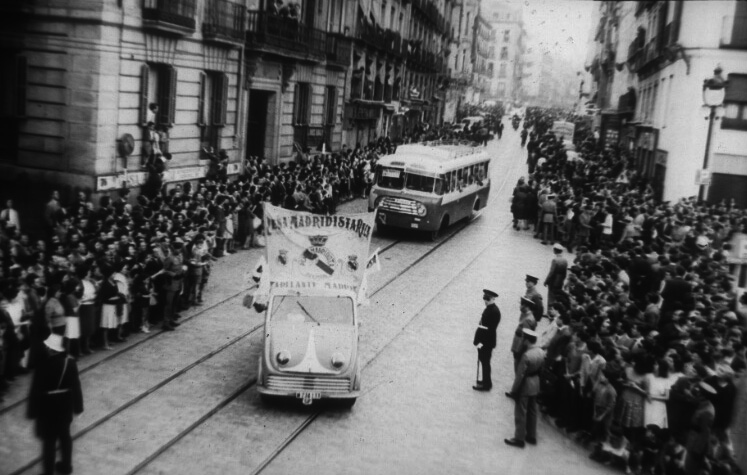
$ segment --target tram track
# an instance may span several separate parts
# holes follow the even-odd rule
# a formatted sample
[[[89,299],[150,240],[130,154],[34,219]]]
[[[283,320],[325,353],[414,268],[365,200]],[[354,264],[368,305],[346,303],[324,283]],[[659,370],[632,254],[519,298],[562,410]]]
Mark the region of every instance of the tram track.
[[[255,334],[264,327],[261,322],[173,373],[73,434],[73,440],[78,440],[151,395],[195,368]],[[213,417],[218,412],[254,386],[257,381],[255,377],[246,381],[179,433],[160,446],[127,473],[132,474],[138,473],[157,459],[166,451]],[[442,238],[414,261],[398,272],[371,293],[371,298],[386,288],[430,256],[466,228],[476,217],[470,220],[464,220],[452,226]],[[324,410],[320,409],[309,415],[252,473],[260,473],[293,442],[295,438],[306,430]],[[80,373],[84,374],[107,363],[115,362],[119,357],[166,333],[162,331],[152,334],[81,369]],[[254,286],[234,293],[227,297],[190,315],[184,317],[182,322],[188,322],[251,291]],[[419,310],[406,323],[401,330],[368,361],[362,365],[364,369],[379,356],[418,315]],[[40,462],[42,457],[36,457],[10,473],[16,475],[27,471]],[[24,398],[0,409],[1,416],[26,402],[28,398]],[[381,256],[396,246],[406,241],[402,239],[396,239],[379,250]],[[491,205],[499,192],[505,187],[508,177],[505,173],[492,200],[488,201]],[[498,233],[492,242],[506,230],[507,226]],[[436,295],[426,303],[426,306],[434,299]]]
[[[433,302],[443,289],[447,287],[455,280],[478,259],[498,240],[500,236],[506,232],[511,224],[509,220],[490,242],[458,273],[450,279],[417,311],[413,315],[391,339],[384,345],[367,361],[362,366],[362,371],[377,359],[409,326],[420,314],[425,308]],[[307,416],[283,442],[273,449],[269,456],[264,459],[253,471],[249,472],[250,475],[259,475],[300,435],[324,412],[324,408],[319,408]],[[423,260],[466,228],[472,220],[462,222],[456,230],[443,239],[435,246],[388,281],[371,294],[371,298]],[[499,186],[499,192],[506,186],[508,174],[504,174],[503,179]],[[496,198],[498,193],[494,193]],[[490,204],[494,200],[489,200]]]

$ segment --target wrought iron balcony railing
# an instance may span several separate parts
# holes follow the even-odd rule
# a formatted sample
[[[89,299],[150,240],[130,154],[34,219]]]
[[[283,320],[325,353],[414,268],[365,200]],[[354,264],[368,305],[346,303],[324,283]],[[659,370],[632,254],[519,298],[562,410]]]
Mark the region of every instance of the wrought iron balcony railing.
[[[196,6],[196,0],[143,0],[142,16],[145,27],[183,36],[184,35],[192,34],[195,30],[196,24],[195,18]]]
[[[218,42],[234,44],[239,44],[244,41],[246,30],[246,8],[242,5],[229,0],[207,0],[205,7],[205,17],[202,26],[202,32],[205,39]]]
[[[255,11],[248,11],[247,16],[247,28],[246,39],[248,48],[258,50],[270,50],[276,53],[289,55],[295,57],[309,57],[324,58],[327,52],[327,36],[326,32],[307,26],[295,19],[281,17],[269,12]]]
[[[326,55],[328,63],[347,68],[351,65],[352,42],[351,39],[339,33],[327,33],[326,42]]]

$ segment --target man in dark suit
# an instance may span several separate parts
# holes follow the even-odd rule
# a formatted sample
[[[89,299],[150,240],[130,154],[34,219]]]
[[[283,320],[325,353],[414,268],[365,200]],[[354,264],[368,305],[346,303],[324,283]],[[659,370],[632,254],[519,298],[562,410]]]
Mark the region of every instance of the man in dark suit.
[[[78,370],[75,360],[67,355],[63,347],[63,337],[65,330],[65,316],[51,318],[52,333],[45,342],[47,353],[37,364],[31,386],[28,402],[28,418],[36,420],[36,434],[43,440],[43,462],[44,474],[51,475],[56,473],[72,474],[72,450],[73,446],[70,428],[74,414],[83,413],[83,399]],[[56,445],[59,440],[63,459],[55,465]]]
[[[536,400],[540,390],[540,373],[544,364],[545,353],[537,344],[537,333],[533,330],[525,328],[522,333],[527,346],[526,350],[522,355],[518,365],[512,389],[507,395],[515,400],[515,433],[513,438],[503,440],[508,445],[523,448],[525,443],[536,444],[537,406]]]
[[[501,319],[501,314],[495,302],[498,294],[490,290],[484,289],[483,300],[486,306],[482,314],[480,322],[474,336],[473,344],[477,347],[479,364],[482,366],[482,381],[478,380],[472,388],[479,391],[488,391],[492,388],[491,369],[491,362],[492,352],[496,345],[496,331]]]
[[[556,243],[553,247],[554,257],[552,261],[550,269],[546,278],[544,284],[548,289],[548,309],[556,300],[556,296],[561,292],[567,275],[568,263],[567,259],[562,254],[564,249],[562,245]]]
[[[676,277],[667,280],[661,294],[663,300],[661,310],[662,315],[675,310],[679,307],[687,312],[694,308],[694,303],[692,295],[692,286],[684,279],[686,271],[684,267],[678,265],[675,270]]]
[[[539,322],[544,314],[544,309],[543,298],[536,288],[539,279],[537,277],[530,275],[526,275],[525,282],[527,290],[524,297],[530,300],[533,304],[531,311],[536,321]]]

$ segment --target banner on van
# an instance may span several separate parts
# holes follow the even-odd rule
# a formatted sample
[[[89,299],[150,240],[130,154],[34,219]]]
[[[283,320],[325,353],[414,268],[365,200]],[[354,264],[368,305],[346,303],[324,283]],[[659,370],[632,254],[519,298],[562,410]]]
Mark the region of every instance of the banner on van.
[[[368,213],[326,216],[283,209],[265,202],[264,207],[264,222],[266,238],[266,268],[262,278],[268,277],[267,283],[271,287],[302,291],[306,289],[323,290],[340,290],[357,292],[365,273],[369,255],[369,247],[374,224],[375,213]]]

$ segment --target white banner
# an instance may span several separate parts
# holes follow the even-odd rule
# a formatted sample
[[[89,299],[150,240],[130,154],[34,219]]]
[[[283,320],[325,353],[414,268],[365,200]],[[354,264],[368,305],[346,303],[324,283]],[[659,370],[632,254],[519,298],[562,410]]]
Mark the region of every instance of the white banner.
[[[303,292],[304,289],[325,290],[334,290],[357,293],[362,282],[369,256],[369,247],[374,224],[375,213],[325,216],[288,210],[264,203],[264,220],[266,240],[266,267],[263,273],[263,282],[267,278],[270,289],[276,288],[296,290]]]

